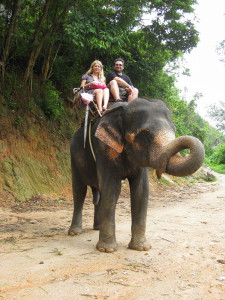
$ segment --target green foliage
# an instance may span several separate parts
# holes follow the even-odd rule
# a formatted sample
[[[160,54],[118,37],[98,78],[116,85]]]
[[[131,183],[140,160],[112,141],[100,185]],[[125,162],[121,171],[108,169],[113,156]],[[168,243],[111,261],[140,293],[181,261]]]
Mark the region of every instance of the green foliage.
[[[55,254],[58,255],[63,255],[63,252],[57,248],[55,248],[50,252]]]
[[[166,179],[163,177],[161,179],[161,183],[169,184],[170,182]]]
[[[221,164],[225,164],[225,143],[220,145],[214,150],[214,151],[212,155],[209,158],[211,163],[214,164],[218,165]]]
[[[43,85],[42,88],[42,98],[40,98],[37,100],[37,104],[40,105],[40,106],[45,114],[48,118],[57,119],[61,116],[64,110],[62,102],[59,97],[59,93],[54,87],[50,81],[49,82]]]
[[[5,75],[5,79],[2,83],[1,90],[2,88],[2,93],[7,104],[10,109],[14,111],[15,110],[16,110],[18,105],[17,104],[15,95],[14,91],[19,88],[19,85],[17,75],[15,72],[11,72],[13,73],[8,73]]]
[[[10,64],[11,68],[15,68],[19,64],[23,69],[28,68],[28,61],[32,60],[29,67],[31,75],[33,70],[36,75],[42,76],[46,66],[50,67],[47,72],[59,89],[70,89],[79,82],[77,77],[82,75],[90,66],[90,62],[97,58],[103,61],[106,71],[111,67],[113,59],[121,55],[129,59],[127,66],[132,63],[131,69],[135,70],[140,61],[142,61],[142,70],[146,70],[144,76],[149,73],[148,63],[156,61],[150,77],[152,80],[154,74],[161,71],[165,63],[196,46],[198,35],[192,24],[186,16],[193,11],[192,5],[197,1],[193,0],[185,1],[175,1],[121,0],[114,1],[104,0],[78,0],[46,1],[23,0],[17,18],[17,25],[10,44],[8,59],[6,67]],[[9,29],[14,1],[2,1],[3,5],[6,9],[5,13],[1,14],[0,49],[4,49],[4,45]],[[143,12],[148,12],[152,18],[156,12],[158,17],[153,20],[152,24],[141,28]],[[138,35],[134,32],[140,27]],[[138,44],[138,52],[134,49]],[[137,62],[135,67],[132,62]],[[143,44],[148,41],[148,45]]]
[[[20,128],[22,124],[23,120],[21,117],[21,116],[18,115],[16,118],[14,124],[15,122],[15,127],[18,128]]]
[[[208,164],[210,168],[216,172],[220,173],[221,174],[225,174],[225,164],[213,165],[215,164]]]
[[[5,91],[4,94],[3,94],[7,104],[10,109],[14,111],[17,107],[17,103],[16,102],[9,91]]]
[[[217,180],[217,178],[215,177],[212,178],[210,177],[206,178],[205,177],[204,181],[209,182],[216,182]]]

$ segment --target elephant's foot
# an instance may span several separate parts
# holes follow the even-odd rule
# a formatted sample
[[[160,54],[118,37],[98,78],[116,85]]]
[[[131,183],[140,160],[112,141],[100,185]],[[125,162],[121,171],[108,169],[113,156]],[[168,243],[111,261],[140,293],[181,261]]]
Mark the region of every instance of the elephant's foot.
[[[152,248],[151,246],[146,240],[142,241],[133,241],[132,238],[128,246],[129,249],[140,251],[147,251],[151,249]]]
[[[102,241],[99,240],[96,246],[97,249],[102,252],[111,253],[117,251],[118,247],[118,245],[116,241],[116,240],[110,243],[106,243]]]
[[[94,223],[93,225],[93,229],[96,230],[100,230],[100,224],[97,223],[97,224]]]
[[[77,235],[79,235],[82,231],[82,227],[80,226],[71,225],[70,229],[69,227],[68,235],[72,236]]]

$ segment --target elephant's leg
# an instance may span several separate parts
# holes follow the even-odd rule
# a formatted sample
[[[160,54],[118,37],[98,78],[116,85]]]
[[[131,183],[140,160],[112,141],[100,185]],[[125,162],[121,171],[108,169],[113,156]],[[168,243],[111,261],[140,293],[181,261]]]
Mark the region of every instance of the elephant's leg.
[[[94,220],[93,229],[95,230],[99,230],[100,228],[100,224],[101,218],[100,220],[101,216],[100,212],[101,204],[101,196],[98,202],[99,203],[95,205],[94,208]]]
[[[69,229],[68,234],[73,236],[74,235],[80,234],[82,231],[82,211],[84,202],[86,195],[87,190],[87,186],[77,180],[76,181],[73,177],[73,191],[74,209],[73,216],[70,228]]]
[[[131,196],[131,209],[132,219],[131,236],[131,240],[128,247],[131,249],[142,251],[146,251],[150,249],[151,245],[147,241],[145,235],[146,226],[147,210],[149,194],[149,184],[147,170],[146,168],[143,168],[139,170],[139,172],[135,178],[129,179]]]
[[[94,210],[94,222],[93,226],[94,230],[99,230],[100,228],[100,204],[101,206],[100,201],[100,191],[97,189],[93,187],[90,188],[92,188],[93,198],[93,204],[95,205]]]
[[[115,232],[115,210],[117,201],[120,193],[121,187],[121,180],[116,178],[110,174],[108,176],[104,176],[104,181],[101,186],[102,186],[101,191],[101,198],[100,225],[99,240],[96,247],[99,251],[110,253],[116,251],[118,246],[116,241]]]
[[[91,187],[93,196],[93,204],[96,205],[99,203],[100,195],[100,191],[97,189],[93,187]]]

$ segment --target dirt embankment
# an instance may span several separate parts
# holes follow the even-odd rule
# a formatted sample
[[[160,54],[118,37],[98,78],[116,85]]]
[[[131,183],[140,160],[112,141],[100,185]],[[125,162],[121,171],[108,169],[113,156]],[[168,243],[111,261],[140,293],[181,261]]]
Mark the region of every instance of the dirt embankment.
[[[56,121],[48,119],[32,99],[27,99],[25,104],[21,99],[17,98],[17,110],[15,111],[9,108],[4,99],[0,96],[0,201],[4,199],[6,192],[11,193],[17,200],[24,201],[39,193],[63,195],[71,190],[71,182],[70,159],[69,146],[72,133],[77,125],[75,124],[73,115],[68,121],[70,109],[66,115],[63,121],[58,120]]]
[[[1,232],[0,245],[0,299],[8,299],[82,299],[130,299],[153,300],[164,299],[187,299],[220,300],[225,299],[225,224],[224,220],[225,188],[225,176],[220,175],[218,181],[214,183],[201,182],[190,186],[171,184],[164,188],[153,184],[148,208],[147,237],[153,248],[147,252],[139,252],[127,249],[130,236],[130,227],[131,223],[129,195],[127,183],[123,184],[123,189],[117,206],[116,219],[116,232],[119,248],[117,252],[110,254],[98,252],[95,247],[98,239],[98,232],[92,230],[93,216],[93,206],[89,195],[85,203],[83,223],[83,232],[80,236],[71,237],[67,235],[72,215],[72,200],[44,197],[36,197],[26,202],[19,202],[9,198],[0,211],[0,228]]]

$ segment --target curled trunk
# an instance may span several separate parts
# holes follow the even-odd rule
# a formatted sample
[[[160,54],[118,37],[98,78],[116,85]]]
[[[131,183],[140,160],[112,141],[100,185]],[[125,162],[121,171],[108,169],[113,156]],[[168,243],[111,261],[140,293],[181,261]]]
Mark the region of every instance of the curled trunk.
[[[185,176],[190,175],[195,172],[200,168],[203,163],[205,154],[204,147],[200,140],[194,137],[188,136],[182,136],[175,139],[166,146],[163,149],[161,153],[158,161],[157,170],[157,177],[160,178],[162,173],[167,173],[176,176]],[[178,152],[185,149],[190,149],[190,155],[183,157]]]

